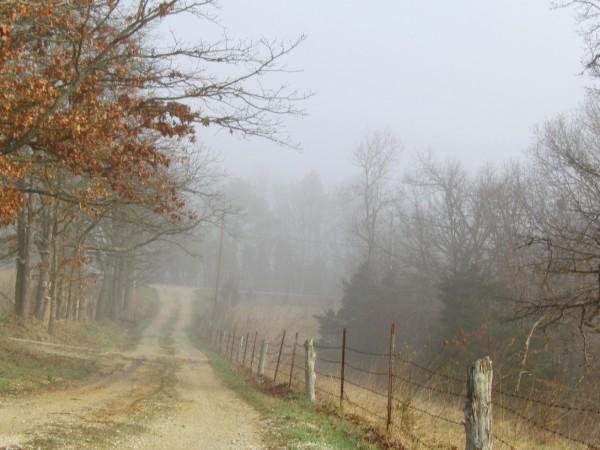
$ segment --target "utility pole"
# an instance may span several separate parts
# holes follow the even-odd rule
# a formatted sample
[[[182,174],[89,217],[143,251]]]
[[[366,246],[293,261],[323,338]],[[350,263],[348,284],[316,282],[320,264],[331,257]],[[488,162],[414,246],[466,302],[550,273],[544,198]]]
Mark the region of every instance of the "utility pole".
[[[220,230],[220,235],[218,255],[217,268],[216,282],[215,287],[215,292],[213,308],[212,317],[214,320],[216,317],[217,307],[218,303],[219,291],[221,271],[222,253],[223,248],[224,230],[224,217],[221,221]]]

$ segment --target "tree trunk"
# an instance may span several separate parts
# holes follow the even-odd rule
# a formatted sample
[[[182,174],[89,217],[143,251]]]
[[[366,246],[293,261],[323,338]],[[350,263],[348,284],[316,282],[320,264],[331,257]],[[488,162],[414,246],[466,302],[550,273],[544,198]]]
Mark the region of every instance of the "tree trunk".
[[[58,239],[57,235],[58,227],[58,215],[56,201],[54,203],[52,223],[52,236],[51,247],[52,253],[50,274],[51,274],[49,302],[49,314],[48,331],[50,335],[54,334],[57,309],[57,298],[59,278],[58,257],[58,245],[57,241]]]
[[[16,270],[15,293],[15,311],[18,316],[22,318],[28,317],[31,312],[30,286],[31,280],[31,248],[32,244],[31,227],[32,222],[31,199],[27,194],[23,207],[19,212],[17,216],[17,247]]]
[[[103,274],[100,289],[98,294],[98,298],[96,303],[95,316],[95,320],[103,320],[106,316],[106,295],[108,288],[108,269],[106,263],[103,266]]]
[[[35,302],[35,314],[38,320],[43,320],[45,312],[48,293],[48,273],[50,266],[50,250],[49,248],[51,236],[50,215],[46,204],[42,204],[46,207],[42,214],[41,232],[39,240],[37,240],[36,244],[40,257],[40,261],[38,265],[38,281],[36,289]]]

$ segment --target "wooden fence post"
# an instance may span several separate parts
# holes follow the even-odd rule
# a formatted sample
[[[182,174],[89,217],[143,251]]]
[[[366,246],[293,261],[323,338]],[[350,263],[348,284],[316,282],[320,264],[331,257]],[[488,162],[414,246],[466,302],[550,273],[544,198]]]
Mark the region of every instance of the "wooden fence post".
[[[313,340],[311,339],[305,341],[305,389],[306,399],[310,402],[315,402],[316,399],[315,392],[316,377],[315,372],[316,354],[315,352]]]
[[[250,333],[248,332],[245,338],[245,343],[243,355],[242,366],[245,367],[247,351],[248,349],[248,344]]]
[[[283,330],[283,333],[279,351],[275,370],[274,375],[274,384],[276,384],[276,380],[280,364],[281,357],[286,335],[286,330]]]
[[[342,345],[341,362],[340,385],[340,393],[339,406],[342,413],[343,413],[343,406],[344,390],[345,368],[345,361],[346,339],[346,328],[343,328],[342,333]]]
[[[233,354],[235,345],[236,337],[236,333],[235,329],[232,333],[231,346],[230,344],[229,353],[229,358],[232,362],[233,360]]]
[[[227,338],[225,348],[223,352],[223,355],[226,357],[229,351],[231,336],[231,332],[226,332]]]
[[[265,367],[266,363],[266,359],[268,348],[268,344],[264,338],[262,341],[258,367],[257,374],[258,377],[264,377]]]
[[[236,361],[238,364],[241,363],[242,359],[243,353],[244,344],[245,340],[243,335],[241,335],[240,338],[239,345],[236,357]]]
[[[253,341],[252,351],[250,363],[250,368],[252,371],[254,359],[255,354],[255,350],[258,333],[259,332],[255,332],[254,338]]]
[[[295,338],[293,346],[292,355],[291,365],[289,379],[288,385],[288,389],[291,389],[292,382],[294,370],[296,353],[296,349],[298,340],[298,332],[295,333]]]
[[[474,362],[468,369],[467,384],[467,397],[465,407],[465,416],[466,450],[492,450],[493,446],[492,419],[492,385],[493,375],[492,362],[489,356],[487,356]]]
[[[388,362],[388,395],[387,410],[386,431],[389,433],[391,429],[392,421],[393,397],[393,380],[394,376],[393,369],[394,363],[395,341],[395,325],[396,324],[392,323],[390,329],[389,349]]]

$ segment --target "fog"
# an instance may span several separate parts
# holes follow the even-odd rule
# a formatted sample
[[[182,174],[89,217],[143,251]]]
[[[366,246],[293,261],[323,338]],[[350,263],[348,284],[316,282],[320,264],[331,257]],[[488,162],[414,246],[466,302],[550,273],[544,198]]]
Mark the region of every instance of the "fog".
[[[258,2],[222,2],[220,15],[230,34],[252,38],[273,37],[292,40],[304,33],[308,38],[286,61],[289,68],[301,71],[287,76],[285,81],[299,91],[315,94],[302,107],[307,116],[284,118],[292,143],[299,143],[302,149],[299,153],[262,140],[232,140],[224,133],[207,136],[210,146],[221,151],[227,168],[234,175],[267,172],[276,177],[299,176],[316,169],[326,183],[337,181],[352,173],[350,153],[366,130],[388,129],[403,141],[407,155],[430,148],[442,158],[454,157],[474,168],[484,163],[518,159],[531,144],[533,127],[558,113],[568,111],[581,103],[587,79],[581,75],[582,40],[578,33],[572,9],[552,9],[549,1],[526,1],[481,2],[461,0],[449,2],[365,1],[303,2],[266,0]]]

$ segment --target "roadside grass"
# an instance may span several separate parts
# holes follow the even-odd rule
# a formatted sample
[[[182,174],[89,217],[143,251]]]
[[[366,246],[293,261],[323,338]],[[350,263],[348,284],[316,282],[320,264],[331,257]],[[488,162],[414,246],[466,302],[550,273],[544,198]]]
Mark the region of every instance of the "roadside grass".
[[[328,410],[322,408],[318,409],[312,404],[304,400],[301,394],[291,392],[276,396],[264,392],[241,373],[236,370],[225,360],[219,355],[200,345],[201,350],[209,357],[211,366],[217,375],[222,379],[226,386],[235,392],[245,401],[256,409],[270,424],[267,430],[266,441],[270,448],[305,449],[352,449],[367,450],[380,448],[367,441],[367,434],[368,430],[356,424],[332,414],[320,412]]]
[[[83,378],[91,374],[99,368],[98,362],[93,359],[80,359],[26,351],[22,348],[12,347],[7,343],[0,347],[0,395],[16,395],[44,388],[61,386],[69,382]]]

